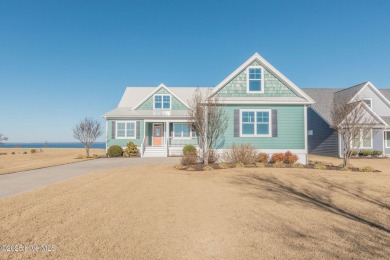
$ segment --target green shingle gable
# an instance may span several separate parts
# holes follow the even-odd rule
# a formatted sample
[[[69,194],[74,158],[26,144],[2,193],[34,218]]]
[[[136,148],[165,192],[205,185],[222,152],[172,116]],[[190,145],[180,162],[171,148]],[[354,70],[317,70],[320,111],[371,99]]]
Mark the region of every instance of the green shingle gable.
[[[155,94],[170,94],[165,88],[160,88],[157,92],[152,95],[152,96],[139,106],[136,110],[153,110],[153,99]],[[183,103],[173,96],[171,95],[171,110],[186,110],[188,109]]]
[[[297,95],[290,89],[286,86],[278,79],[265,69],[264,70],[264,93],[247,93],[247,81],[246,68],[235,77],[222,88],[217,94],[217,96],[222,97],[257,97],[255,96],[262,97],[296,97]],[[250,66],[262,66],[258,62],[254,61]]]

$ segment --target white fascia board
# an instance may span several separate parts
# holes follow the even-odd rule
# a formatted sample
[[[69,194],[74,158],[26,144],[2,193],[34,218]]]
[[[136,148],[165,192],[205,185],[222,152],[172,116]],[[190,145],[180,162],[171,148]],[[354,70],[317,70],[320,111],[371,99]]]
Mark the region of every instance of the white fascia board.
[[[357,100],[354,99],[367,87],[370,87],[372,91],[373,90],[388,106],[389,108],[390,106],[390,101],[374,86],[369,80],[351,99],[348,103],[350,103]]]
[[[268,70],[272,74],[278,78],[283,82],[294,92],[300,96],[306,99],[308,102],[307,104],[311,104],[315,103],[315,101],[305,93],[297,86],[274,67],[267,61],[257,53],[256,53],[246,61],[232,73],[226,78],[216,86],[212,92],[211,97],[213,96],[223,87],[236,76],[252,63],[255,61],[259,62],[261,66]]]

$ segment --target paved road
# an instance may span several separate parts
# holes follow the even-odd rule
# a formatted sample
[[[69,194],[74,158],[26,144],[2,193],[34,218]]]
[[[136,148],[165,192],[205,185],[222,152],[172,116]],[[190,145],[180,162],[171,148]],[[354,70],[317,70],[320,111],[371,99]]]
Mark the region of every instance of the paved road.
[[[18,172],[10,174],[0,175],[0,198],[3,198],[50,184],[56,182],[84,174],[96,170],[120,168],[124,167],[161,164],[176,164],[180,160],[177,158],[136,158],[132,159],[128,158],[102,158],[100,159],[92,160],[57,166],[34,170]]]

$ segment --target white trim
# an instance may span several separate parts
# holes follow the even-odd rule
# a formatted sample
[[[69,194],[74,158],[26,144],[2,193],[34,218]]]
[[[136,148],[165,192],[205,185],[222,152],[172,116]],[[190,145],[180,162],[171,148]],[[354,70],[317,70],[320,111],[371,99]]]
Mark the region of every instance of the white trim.
[[[240,109],[240,137],[272,137],[272,110],[270,109]],[[269,134],[257,134],[257,112],[268,112],[269,114],[269,123],[268,121],[269,127],[268,125]],[[243,134],[242,131],[242,123],[243,125],[242,118],[243,118],[242,113],[245,112],[254,112],[254,123],[253,121],[254,127],[254,134]]]
[[[253,100],[254,101],[248,100],[232,100],[230,101],[218,100],[218,104],[257,104],[261,105],[268,104],[279,104],[283,105],[294,104],[304,105],[313,104],[310,102],[304,101],[306,102],[298,101],[277,101],[279,100],[271,101],[272,100],[267,101],[263,101]]]
[[[348,116],[361,106],[363,106],[366,110],[369,113],[376,119],[380,122],[385,126],[388,126],[388,124],[378,115],[364,102],[359,102],[359,103],[351,112]],[[343,122],[347,119],[344,119],[339,125],[339,126],[343,124]],[[379,126],[382,127],[384,126]]]
[[[172,132],[173,132],[172,139],[192,139],[192,130],[190,124],[187,123],[189,122],[175,122],[177,123],[173,123],[173,127]],[[175,134],[175,124],[182,124],[180,125],[186,124],[188,125],[190,132],[190,136],[188,137],[184,137],[183,135],[183,131],[181,132],[182,136],[180,137],[176,137]]]
[[[147,96],[142,101],[132,108],[132,110],[135,110],[146,101],[151,97],[159,90],[162,88],[164,88],[166,90],[174,97],[188,108],[189,108],[188,104],[182,100],[177,96],[169,89],[162,83],[156,88]]]
[[[154,94],[153,97],[153,110],[157,110],[159,111],[163,110],[170,111],[172,108],[172,95],[170,94]],[[155,98],[156,96],[160,96],[162,97],[161,104],[162,107],[160,108],[156,108],[155,105]],[[168,108],[164,108],[164,96],[168,96],[170,97],[169,108],[168,110]]]
[[[214,96],[218,91],[222,88],[236,76],[255,61],[257,61],[260,65],[283,83],[295,93],[299,96],[305,99],[311,104],[315,103],[315,101],[304,92],[297,86],[286,77],[263,58],[257,53],[256,53],[246,61],[232,73],[221,82],[214,88],[210,97]]]
[[[121,120],[123,121],[115,121],[115,139],[136,139],[137,129],[136,125],[136,121],[130,120],[132,121],[127,121]],[[118,137],[118,123],[124,123],[125,125],[125,137]],[[134,136],[130,137],[127,136],[127,124],[129,123],[133,123],[134,125]]]
[[[308,153],[308,137],[307,126],[308,128],[307,123],[307,105],[305,105],[304,108],[304,135],[305,149],[307,155]],[[306,163],[307,165],[307,161],[306,159]]]
[[[375,87],[372,83],[368,81],[351,99],[348,103],[352,102],[354,100],[356,96],[360,95],[360,94],[363,90],[365,88],[368,86],[386,103],[389,108],[390,106],[390,101]]]
[[[384,131],[385,134],[384,139],[384,148],[388,149],[389,147],[390,149],[390,146],[387,146],[387,141],[386,143],[387,137],[387,135],[390,134],[390,131]],[[384,151],[383,154],[385,154]]]
[[[264,69],[260,66],[248,66],[246,70],[246,93],[250,94],[263,93],[264,93]],[[260,69],[261,78],[259,79],[252,79],[252,81],[254,80],[258,81],[256,80],[260,81],[260,91],[250,91],[249,86],[249,84],[251,80],[249,76],[250,75],[249,70],[251,69]]]
[[[106,133],[105,138],[106,136],[105,140],[106,138],[106,145],[105,150],[107,154],[108,148],[107,149],[108,143],[108,121],[106,118],[105,123]]]

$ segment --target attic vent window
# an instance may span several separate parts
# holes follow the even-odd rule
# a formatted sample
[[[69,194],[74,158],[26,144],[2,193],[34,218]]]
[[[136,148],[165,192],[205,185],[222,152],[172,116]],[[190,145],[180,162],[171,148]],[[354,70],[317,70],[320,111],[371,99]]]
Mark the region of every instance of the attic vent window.
[[[371,109],[372,107],[372,99],[370,98],[366,98],[362,100],[370,107]]]
[[[262,67],[258,66],[252,66],[247,69],[247,92],[250,93],[264,93],[263,84],[263,71]]]

